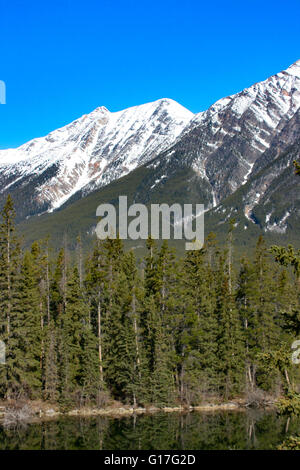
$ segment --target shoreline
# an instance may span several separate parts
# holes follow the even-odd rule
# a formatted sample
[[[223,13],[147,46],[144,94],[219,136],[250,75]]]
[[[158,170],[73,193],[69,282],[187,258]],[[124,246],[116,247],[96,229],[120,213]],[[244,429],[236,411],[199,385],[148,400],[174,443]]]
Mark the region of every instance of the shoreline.
[[[193,412],[209,412],[226,411],[245,412],[253,407],[249,406],[245,401],[239,400],[222,403],[208,403],[200,405],[190,406],[170,406],[160,407],[152,406],[146,407],[114,406],[109,406],[102,408],[85,407],[74,409],[64,412],[60,410],[54,405],[47,405],[43,402],[27,402],[23,404],[30,407],[31,414],[24,418],[20,418],[17,410],[15,413],[15,422],[25,421],[30,422],[36,422],[46,420],[50,418],[56,419],[60,417],[96,417],[96,416],[112,418],[120,418],[133,416],[148,415],[162,413],[178,413],[187,414]],[[3,404],[0,408],[0,424],[6,419],[6,413],[12,408]],[[275,401],[265,404],[264,406],[256,407],[256,409],[267,410],[275,409]]]

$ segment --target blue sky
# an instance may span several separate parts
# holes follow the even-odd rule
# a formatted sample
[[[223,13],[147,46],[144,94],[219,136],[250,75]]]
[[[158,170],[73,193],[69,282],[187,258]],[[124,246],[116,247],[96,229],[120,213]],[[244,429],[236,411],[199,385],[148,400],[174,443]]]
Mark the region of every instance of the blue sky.
[[[0,0],[0,79],[5,81],[7,89],[7,105],[0,105],[0,148],[15,147],[35,137],[45,135],[52,130],[62,126],[102,105],[113,111],[165,97],[173,98],[194,112],[202,111],[219,98],[236,92],[285,68],[300,58],[300,0],[207,1],[197,0],[52,0],[38,1]]]

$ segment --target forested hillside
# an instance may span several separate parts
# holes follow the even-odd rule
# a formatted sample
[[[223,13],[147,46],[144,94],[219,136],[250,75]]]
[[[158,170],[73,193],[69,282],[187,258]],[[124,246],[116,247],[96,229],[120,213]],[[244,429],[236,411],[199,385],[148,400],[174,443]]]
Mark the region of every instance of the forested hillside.
[[[9,196],[2,212],[0,235],[0,337],[6,346],[6,365],[0,365],[0,395],[2,399],[14,398],[41,399],[60,404],[63,408],[93,404],[102,406],[113,400],[135,405],[152,403],[160,406],[173,403],[196,404],[214,399],[228,399],[239,396],[246,397],[258,391],[276,397],[287,391],[299,391],[300,378],[299,367],[291,363],[291,345],[299,331],[299,272],[275,262],[262,237],[258,239],[253,259],[240,259],[238,270],[233,266],[234,224],[229,223],[226,247],[220,247],[214,235],[210,234],[203,249],[187,253],[180,260],[165,242],[159,248],[151,238],[147,242],[147,256],[136,261],[134,251],[124,251],[121,240],[96,241],[92,250],[85,259],[78,238],[75,263],[71,261],[67,250],[63,246],[54,260],[49,248],[48,240],[35,241],[30,250],[23,250],[14,227],[14,212],[12,200]]]

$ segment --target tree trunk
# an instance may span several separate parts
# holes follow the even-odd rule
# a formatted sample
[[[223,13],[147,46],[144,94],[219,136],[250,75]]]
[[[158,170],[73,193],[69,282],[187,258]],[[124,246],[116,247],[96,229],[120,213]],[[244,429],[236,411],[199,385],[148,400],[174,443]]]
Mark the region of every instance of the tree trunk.
[[[139,348],[138,333],[137,323],[136,316],[136,300],[135,293],[133,293],[132,304],[133,323],[134,329],[135,338],[136,350],[136,363],[138,371],[139,379],[141,379],[140,360]]]
[[[100,379],[102,383],[103,381],[103,374],[102,355],[102,340],[101,321],[101,304],[99,299],[98,306],[98,347],[99,361]]]

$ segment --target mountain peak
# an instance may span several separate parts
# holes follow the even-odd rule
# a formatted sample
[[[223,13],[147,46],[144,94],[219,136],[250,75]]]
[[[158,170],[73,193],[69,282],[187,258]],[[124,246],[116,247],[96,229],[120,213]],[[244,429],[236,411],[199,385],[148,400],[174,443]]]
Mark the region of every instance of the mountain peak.
[[[286,71],[288,73],[293,76],[298,77],[300,78],[300,59],[290,65]]]
[[[102,106],[98,107],[93,111],[91,112],[94,113],[108,113],[110,112],[105,106]]]
[[[118,114],[126,112],[137,111],[143,112],[147,110],[154,110],[164,108],[168,108],[168,111],[172,113],[176,110],[182,112],[186,116],[193,117],[193,113],[176,101],[172,99],[168,98],[160,98],[160,99],[143,104],[129,107],[120,111],[115,112],[115,114],[119,113]]]
[[[33,205],[40,211],[45,209],[50,211],[59,207],[78,191],[88,191],[106,185],[152,159],[172,145],[193,116],[191,112],[172,99],[164,98],[156,101],[110,113],[105,106],[100,106],[90,113],[82,116],[69,124],[42,137],[29,142],[16,149],[0,150],[0,196],[9,190],[13,195],[17,193],[20,187],[33,186],[32,177],[36,180],[34,191],[30,189]],[[25,207],[23,212],[28,216],[28,211]]]
[[[169,158],[161,158],[167,165],[171,154],[170,168],[176,167],[176,162],[189,166],[200,176],[210,191],[208,200],[210,205],[214,205],[246,182],[256,170],[255,165],[271,147],[283,130],[300,108],[300,61],[298,60],[287,69],[236,94],[220,99],[207,110],[195,115],[173,99],[163,98],[143,104],[112,112],[101,106],[64,127],[51,132],[48,136],[31,141],[18,148],[0,151],[0,200],[9,191],[17,201],[23,201],[21,194],[26,190],[31,194],[31,202],[25,201],[21,211],[22,217],[46,210],[50,211],[61,206],[76,193],[79,198],[96,189],[106,185],[161,155]],[[284,135],[281,141],[287,144],[293,143],[294,126]],[[160,177],[167,175],[167,169],[160,173]]]

